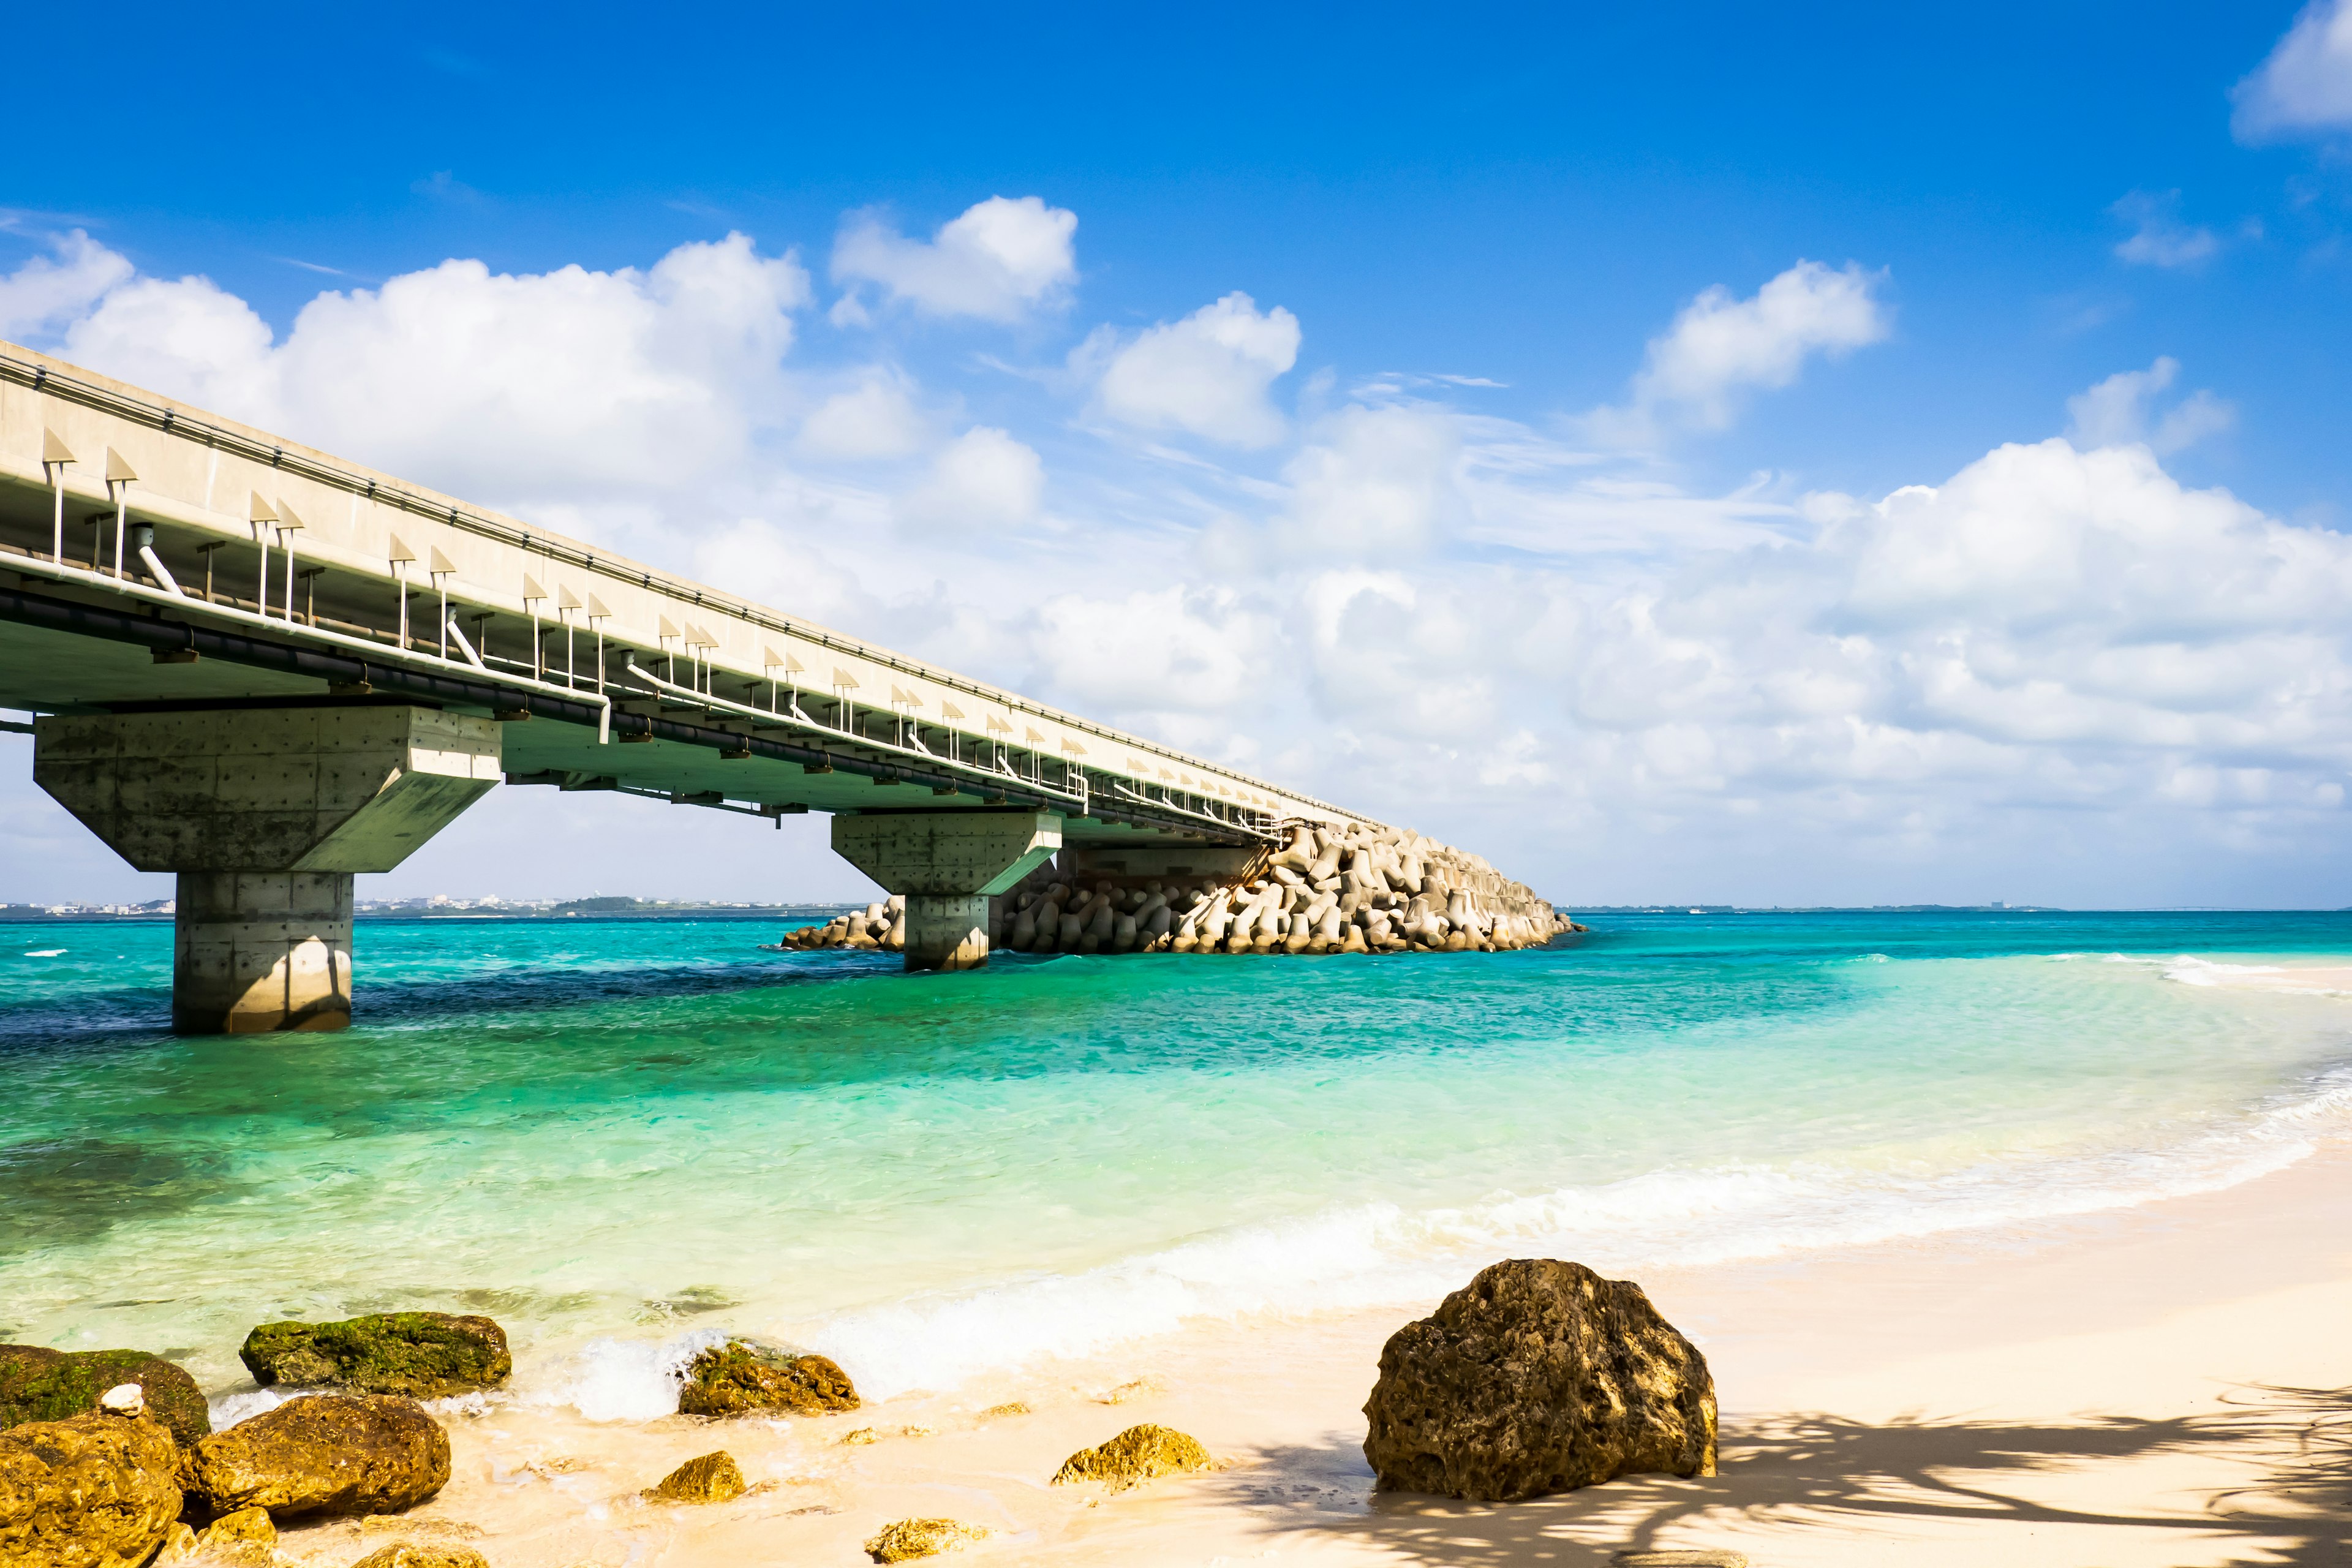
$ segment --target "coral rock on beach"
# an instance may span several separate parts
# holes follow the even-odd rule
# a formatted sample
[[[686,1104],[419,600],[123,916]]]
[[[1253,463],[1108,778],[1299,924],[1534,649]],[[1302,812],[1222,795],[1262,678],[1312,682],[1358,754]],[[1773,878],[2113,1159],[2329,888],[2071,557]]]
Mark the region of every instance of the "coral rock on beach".
[[[895,1521],[883,1527],[879,1532],[864,1543],[864,1549],[876,1563],[892,1563],[962,1549],[968,1542],[986,1537],[986,1529],[944,1518],[920,1518]]]
[[[250,1507],[266,1508],[276,1520],[313,1513],[353,1515],[397,1512],[437,1494],[452,1474],[448,1436],[414,1399],[383,1394],[323,1394],[298,1397],[199,1442],[190,1469],[194,1489],[216,1514]]]
[[[1157,1477],[1201,1469],[1210,1463],[1208,1452],[1197,1440],[1181,1432],[1150,1423],[1130,1427],[1101,1445],[1072,1454],[1053,1479],[1054,1485],[1092,1480],[1105,1482],[1114,1489],[1124,1489]]]
[[[277,1530],[268,1513],[261,1508],[247,1508],[218,1518],[199,1534],[181,1527],[157,1561],[157,1568],[184,1563],[208,1568],[271,1568],[276,1562]]]
[[[512,1363],[503,1329],[490,1318],[433,1312],[396,1312],[321,1323],[282,1321],[260,1325],[250,1331],[238,1354],[257,1383],[263,1386],[325,1387],[425,1399],[475,1391],[496,1384],[510,1374]]]
[[[147,1562],[166,1541],[182,1506],[177,1446],[169,1429],[152,1418],[90,1413],[58,1420],[19,1424],[0,1435],[0,1563],[58,1568],[131,1568]]]
[[[690,1459],[670,1473],[652,1489],[649,1495],[664,1500],[698,1504],[730,1501],[743,1495],[748,1488],[737,1461],[728,1451],[720,1450]]]
[[[849,1377],[833,1361],[819,1355],[789,1356],[739,1339],[703,1352],[688,1364],[677,1407],[681,1414],[724,1417],[765,1411],[818,1414],[859,1408],[860,1402]]]
[[[1515,1500],[1580,1488],[1630,1474],[1662,1472],[1686,1477],[1715,1474],[1717,1408],[1712,1381],[1702,1354],[1659,1314],[1637,1284],[1608,1280],[1577,1263],[1550,1260],[1513,1260],[1492,1265],[1444,1300],[1432,1317],[1407,1325],[1390,1339],[1380,1358],[1380,1376],[1365,1407],[1370,1429],[1363,1448],[1382,1489],[1440,1494],[1485,1501]]]
[[[176,1364],[142,1350],[110,1350],[66,1352],[43,1346],[0,1344],[0,1428],[33,1421],[56,1421],[96,1409],[104,1391],[127,1382],[140,1384],[151,1411],[183,1446],[192,1445],[211,1431],[205,1399],[192,1376]]]
[[[352,1564],[351,1568],[490,1568],[483,1555],[470,1548],[449,1544],[426,1544],[404,1541],[383,1547]]]

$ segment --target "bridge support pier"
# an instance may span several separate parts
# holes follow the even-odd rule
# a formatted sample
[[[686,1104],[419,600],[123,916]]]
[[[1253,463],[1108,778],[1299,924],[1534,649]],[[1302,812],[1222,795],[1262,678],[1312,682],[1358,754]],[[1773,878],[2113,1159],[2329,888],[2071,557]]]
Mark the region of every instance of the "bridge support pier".
[[[980,811],[887,812],[835,816],[832,825],[833,847],[889,892],[907,896],[906,969],[913,970],[964,970],[984,965],[989,952],[988,904],[990,897],[1008,890],[1061,847],[1063,818],[1052,813]]]
[[[36,721],[35,781],[137,869],[177,872],[173,1028],[189,1034],[341,1028],[350,1021],[353,873],[392,869],[500,779],[499,727],[490,721],[403,705],[320,703],[118,714],[44,716]]]

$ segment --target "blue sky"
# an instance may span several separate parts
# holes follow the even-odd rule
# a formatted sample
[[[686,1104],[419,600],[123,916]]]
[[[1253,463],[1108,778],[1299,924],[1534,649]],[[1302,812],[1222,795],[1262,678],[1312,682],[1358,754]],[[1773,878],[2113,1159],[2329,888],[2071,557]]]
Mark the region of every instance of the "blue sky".
[[[2351,485],[2352,17],[2322,6],[1978,8],[1965,15],[1754,8],[1202,10],[1149,23],[1075,9],[516,13],[121,12],[104,41],[63,12],[18,26],[25,58],[75,61],[82,111],[21,126],[1,167],[0,323],[7,335],[680,568],[729,575],[778,604],[1283,777],[1486,852],[1569,903],[1672,899],[2342,904],[2351,653],[2330,622]],[[585,891],[517,834],[525,807],[492,801],[383,886],[463,894]],[[0,784],[1,899],[139,886],[45,803],[18,769]],[[855,888],[810,836],[665,858],[629,892],[779,897]],[[728,825],[638,817],[690,850],[732,843]]]

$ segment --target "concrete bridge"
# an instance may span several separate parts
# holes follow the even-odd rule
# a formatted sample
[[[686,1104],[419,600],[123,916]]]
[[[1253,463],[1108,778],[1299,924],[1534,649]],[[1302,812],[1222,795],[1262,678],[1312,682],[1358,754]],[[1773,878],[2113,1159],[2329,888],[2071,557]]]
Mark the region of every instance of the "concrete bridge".
[[[341,1027],[350,1016],[353,874],[388,871],[499,783],[606,791],[763,817],[831,812],[835,848],[906,903],[909,968],[970,968],[987,957],[987,902],[1061,848],[1127,874],[1236,868],[1292,826],[1351,820],[1329,805],[7,343],[0,343],[0,707],[30,710],[37,782],[137,868],[177,873],[173,1024],[184,1032]]]

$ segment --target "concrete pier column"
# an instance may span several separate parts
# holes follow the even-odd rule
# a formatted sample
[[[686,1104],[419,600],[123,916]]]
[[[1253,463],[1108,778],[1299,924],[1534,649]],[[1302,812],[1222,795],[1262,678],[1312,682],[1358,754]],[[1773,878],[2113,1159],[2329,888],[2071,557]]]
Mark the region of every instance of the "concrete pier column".
[[[195,1034],[339,1029],[348,1025],[351,1012],[353,874],[346,872],[183,871],[177,874],[173,1007],[174,1031]]]
[[[832,826],[833,847],[886,889],[907,897],[907,931],[903,961],[908,970],[958,970],[980,967],[988,958],[988,900],[1009,889],[1061,847],[1063,818],[1051,813],[976,810],[947,812],[887,812],[835,816]]]
[[[35,723],[35,781],[137,869],[178,872],[173,1026],[183,1033],[341,1028],[351,1014],[353,873],[391,870],[500,779],[499,728],[492,720],[400,704],[328,700],[134,713],[41,716]]]

